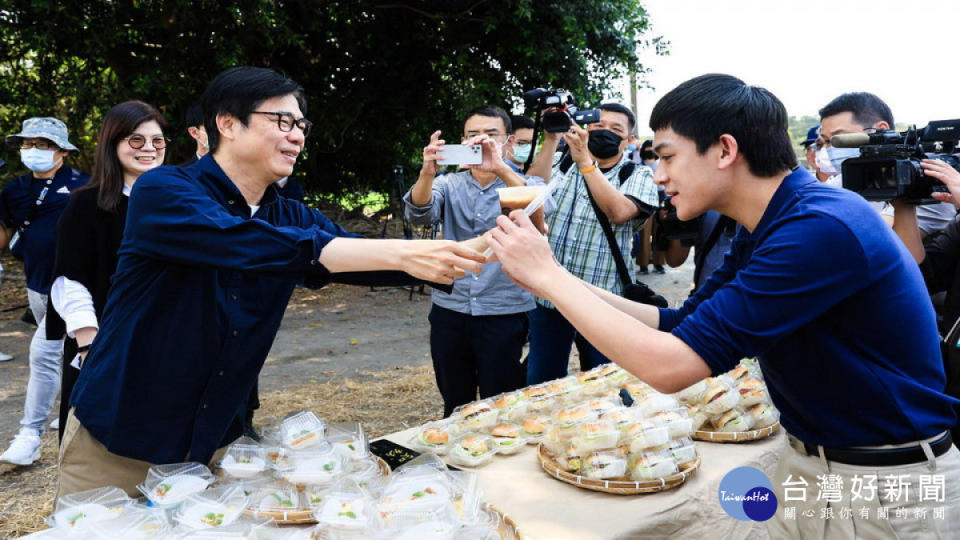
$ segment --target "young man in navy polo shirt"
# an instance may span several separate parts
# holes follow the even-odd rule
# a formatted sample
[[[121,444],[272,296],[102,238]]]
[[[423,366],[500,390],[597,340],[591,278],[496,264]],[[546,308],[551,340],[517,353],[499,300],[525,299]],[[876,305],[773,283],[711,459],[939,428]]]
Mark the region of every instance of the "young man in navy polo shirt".
[[[89,175],[66,166],[63,160],[71,153],[79,150],[68,141],[66,124],[56,118],[40,117],[25,120],[21,132],[6,137],[7,143],[20,149],[21,162],[30,172],[7,183],[0,195],[0,249],[8,245],[16,232],[18,241],[10,248],[22,257],[26,273],[29,303],[38,327],[31,341],[29,357],[30,369],[21,427],[10,446],[0,457],[0,461],[21,465],[29,465],[39,458],[41,441],[46,421],[60,388],[63,339],[46,339],[45,315],[52,276],[57,221],[71,198],[69,193],[87,183]]]
[[[773,94],[726,75],[705,75],[683,83],[658,101],[649,123],[655,134],[654,149],[662,160],[654,178],[672,197],[680,219],[689,220],[710,209],[732,217],[742,226],[724,263],[683,307],[671,311],[633,303],[581,282],[554,263],[547,244],[520,214],[500,218],[490,242],[508,275],[538,295],[547,298],[603,353],[662,392],[674,392],[710,375],[728,371],[744,356],[758,356],[771,394],[789,436],[772,482],[781,507],[768,523],[771,538],[874,537],[919,537],[937,532],[943,538],[960,536],[960,452],[952,445],[948,430],[956,423],[955,400],[943,393],[945,381],[934,315],[917,265],[878,214],[857,194],[823,185],[797,165],[787,133],[787,112]],[[826,501],[815,492],[824,475],[838,475],[843,486],[839,500]],[[784,482],[805,482],[809,492],[804,502],[784,502]],[[909,485],[905,496],[881,498],[887,477]],[[875,497],[853,497],[853,478],[868,483],[873,476]],[[923,483],[946,487],[933,501],[917,501]],[[917,507],[943,507],[943,516],[918,517]],[[851,519],[823,520],[827,510],[838,515],[852,509]],[[796,519],[786,520],[784,507],[796,506]],[[888,519],[877,518],[882,506]]]

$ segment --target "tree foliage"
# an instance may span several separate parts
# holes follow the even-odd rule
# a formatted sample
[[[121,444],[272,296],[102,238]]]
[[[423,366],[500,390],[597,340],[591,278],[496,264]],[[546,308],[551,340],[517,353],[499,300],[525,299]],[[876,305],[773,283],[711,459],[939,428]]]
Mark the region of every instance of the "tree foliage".
[[[16,132],[23,117],[53,114],[66,120],[84,153],[80,162],[89,168],[100,118],[110,106],[127,99],[142,99],[161,108],[174,130],[168,163],[187,157],[193,145],[183,130],[182,115],[216,73],[234,65],[266,66],[284,72],[304,86],[315,126],[298,171],[312,192],[332,194],[389,188],[389,173],[394,163],[414,167],[431,131],[442,128],[448,141],[460,134],[462,112],[480,104],[491,103],[511,108],[522,91],[539,85],[569,88],[583,101],[596,102],[627,70],[635,70],[643,81],[644,68],[636,62],[637,52],[646,46],[664,52],[666,42],[652,35],[647,16],[639,0],[583,2],[530,0],[239,0],[229,3],[211,0],[156,0],[59,2],[52,0],[7,0],[0,10],[0,123],[3,133]],[[3,157],[16,163],[16,155],[7,148]]]

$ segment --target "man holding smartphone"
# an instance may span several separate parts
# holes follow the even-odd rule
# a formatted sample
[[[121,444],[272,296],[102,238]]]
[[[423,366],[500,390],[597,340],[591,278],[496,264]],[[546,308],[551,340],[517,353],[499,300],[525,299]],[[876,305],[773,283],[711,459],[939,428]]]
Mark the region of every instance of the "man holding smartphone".
[[[434,291],[429,319],[431,326],[431,351],[438,387],[444,399],[444,416],[450,415],[454,408],[476,399],[478,386],[480,397],[486,397],[525,386],[525,369],[519,361],[528,330],[527,312],[535,307],[532,295],[511,282],[502,272],[498,261],[484,265],[481,273],[467,272],[466,276],[455,280],[452,294]],[[417,181],[404,197],[406,217],[414,224],[431,224],[441,221],[444,239],[460,241],[476,238],[494,226],[501,210],[498,188],[544,184],[541,178],[520,176],[502,158],[502,146],[511,134],[511,120],[500,107],[484,106],[468,111],[464,123],[463,146],[481,145],[482,163],[463,166],[466,170],[436,178],[442,160],[450,162],[454,152],[444,153],[445,141],[440,139],[441,131],[434,132],[423,152],[423,164]]]

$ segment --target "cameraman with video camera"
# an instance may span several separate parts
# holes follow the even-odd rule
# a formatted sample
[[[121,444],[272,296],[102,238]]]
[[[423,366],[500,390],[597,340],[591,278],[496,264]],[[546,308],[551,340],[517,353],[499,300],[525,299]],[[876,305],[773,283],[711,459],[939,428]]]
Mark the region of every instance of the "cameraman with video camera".
[[[555,257],[564,268],[590,284],[619,295],[623,293],[625,287],[619,275],[614,254],[600,221],[607,218],[618,249],[630,276],[637,274],[630,255],[631,238],[658,206],[658,197],[650,169],[636,164],[624,153],[628,145],[636,142],[635,131],[636,121],[632,112],[622,104],[608,103],[599,106],[599,115],[576,115],[565,125],[555,121],[564,117],[554,109],[546,109],[543,118],[545,133],[543,145],[527,173],[561,183],[553,194],[557,210],[547,218],[549,244]],[[581,368],[585,370],[610,361],[578,333],[562,314],[547,300],[537,297],[537,308],[530,312],[530,349],[527,368],[527,384],[533,384],[566,376],[572,344],[576,343],[580,356]],[[554,155],[561,140],[566,141],[567,152],[559,156]],[[577,116],[583,122],[590,120],[585,129],[576,123]]]
[[[895,126],[893,115],[888,105],[876,95],[866,92],[849,92],[836,97],[819,111],[821,119],[821,134],[816,159],[821,171],[834,177],[840,176],[843,162],[861,155],[859,148],[841,148],[830,143],[835,135],[868,134],[893,130]],[[929,204],[918,208],[919,224],[923,235],[930,234],[947,226],[956,216],[956,209],[947,204]],[[883,216],[886,222],[893,224],[893,209],[886,203],[889,199],[869,197],[868,200]],[[843,178],[842,183],[844,188],[851,189],[851,178]],[[853,191],[861,191],[854,187]]]
[[[919,265],[929,294],[947,293],[944,302],[939,311],[941,318],[939,325],[942,338],[941,345],[947,381],[946,394],[960,398],[960,350],[957,345],[960,338],[960,269],[960,220],[955,219],[940,231],[925,237],[918,221],[917,206],[895,199],[892,203],[894,210],[894,230]],[[925,159],[919,163],[925,174],[943,183],[950,192],[933,192],[931,196],[940,201],[960,207],[960,172],[954,167],[939,159]],[[954,437],[960,436],[960,429],[956,425],[952,430]]]

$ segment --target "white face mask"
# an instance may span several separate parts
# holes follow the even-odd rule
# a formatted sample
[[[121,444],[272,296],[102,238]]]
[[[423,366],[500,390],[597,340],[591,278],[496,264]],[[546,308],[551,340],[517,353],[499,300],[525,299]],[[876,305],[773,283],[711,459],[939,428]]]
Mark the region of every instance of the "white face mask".
[[[56,150],[43,150],[36,148],[20,149],[21,161],[27,168],[35,173],[41,173],[49,171],[58,165],[59,161],[54,161]]]
[[[859,157],[860,153],[859,148],[838,148],[830,146],[822,148],[816,152],[815,162],[820,171],[831,176],[841,174],[841,165],[847,159]]]

